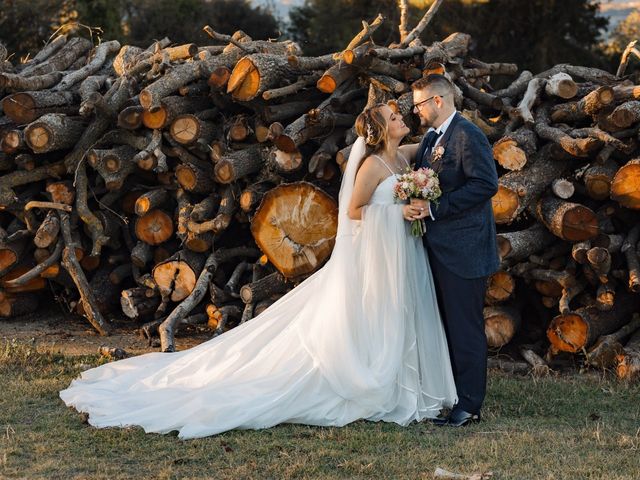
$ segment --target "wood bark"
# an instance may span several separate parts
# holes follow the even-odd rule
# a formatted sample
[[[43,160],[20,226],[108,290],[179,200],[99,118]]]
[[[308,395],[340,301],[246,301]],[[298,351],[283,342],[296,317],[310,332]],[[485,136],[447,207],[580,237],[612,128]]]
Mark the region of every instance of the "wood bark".
[[[638,296],[629,294],[618,295],[613,309],[605,312],[599,310],[595,307],[582,307],[571,313],[560,315],[554,318],[547,331],[547,336],[551,344],[552,352],[569,352],[574,353],[589,347],[601,336],[614,332],[629,321],[630,316],[640,305]]]

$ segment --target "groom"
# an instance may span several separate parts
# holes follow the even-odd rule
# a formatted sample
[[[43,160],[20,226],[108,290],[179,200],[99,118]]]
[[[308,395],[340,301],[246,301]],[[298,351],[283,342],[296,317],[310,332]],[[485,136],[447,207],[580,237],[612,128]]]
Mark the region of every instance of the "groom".
[[[427,220],[427,230],[423,240],[427,249],[439,306],[447,336],[458,397],[458,402],[447,417],[434,420],[437,425],[462,426],[479,420],[486,389],[487,344],[484,327],[483,310],[487,279],[499,266],[496,242],[496,232],[491,200],[498,187],[496,170],[491,148],[487,139],[480,129],[459,114],[454,105],[454,87],[444,75],[431,74],[415,82],[412,86],[415,113],[420,117],[421,125],[430,127],[417,148],[415,168],[430,167],[438,173],[442,194],[437,203],[431,203],[420,216]]]

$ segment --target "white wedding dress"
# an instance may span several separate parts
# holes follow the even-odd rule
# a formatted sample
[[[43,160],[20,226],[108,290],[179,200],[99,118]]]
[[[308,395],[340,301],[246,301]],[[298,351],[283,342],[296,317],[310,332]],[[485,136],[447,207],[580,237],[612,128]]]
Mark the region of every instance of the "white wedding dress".
[[[110,363],[86,371],[59,395],[66,404],[89,414],[88,422],[95,427],[140,426],[147,432],[166,433],[177,429],[179,438],[205,437],[232,429],[261,429],[285,422],[327,426],[342,426],[359,419],[395,422],[401,425],[437,416],[442,407],[451,407],[457,399],[444,330],[440,320],[432,278],[421,240],[411,236],[399,204],[395,204],[392,191],[395,178],[393,174],[378,185],[360,221],[351,221],[346,214],[356,172],[365,148],[360,138],[352,150],[341,188],[338,233],[332,255],[326,265],[254,319],[191,349],[173,353],[150,353]]]

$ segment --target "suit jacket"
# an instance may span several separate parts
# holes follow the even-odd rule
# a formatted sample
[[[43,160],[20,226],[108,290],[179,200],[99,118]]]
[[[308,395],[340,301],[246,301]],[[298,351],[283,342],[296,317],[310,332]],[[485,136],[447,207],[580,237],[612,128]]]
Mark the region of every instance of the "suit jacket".
[[[438,173],[442,194],[437,203],[432,202],[431,207],[434,219],[426,218],[427,230],[423,240],[425,244],[438,259],[454,273],[463,278],[478,278],[490,275],[498,269],[499,265],[496,238],[496,227],[491,203],[491,199],[498,189],[498,178],[491,147],[484,133],[475,125],[456,113],[439,144],[444,147],[443,157],[432,164],[433,154],[428,159],[425,154],[426,146],[423,139],[417,152],[416,169],[424,166],[432,168]]]

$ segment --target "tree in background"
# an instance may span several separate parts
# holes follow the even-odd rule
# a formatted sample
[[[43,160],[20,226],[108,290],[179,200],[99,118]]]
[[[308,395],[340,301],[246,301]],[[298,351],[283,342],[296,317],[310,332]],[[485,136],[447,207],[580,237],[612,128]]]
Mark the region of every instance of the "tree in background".
[[[397,26],[399,22],[399,12],[396,0],[306,0],[302,6],[292,8],[289,15],[290,20],[289,33],[292,38],[299,42],[306,55],[317,55],[334,52],[345,47],[349,42],[361,29],[363,20],[372,21],[378,13],[382,13],[386,19],[382,26],[376,31],[374,38],[381,44],[387,44],[398,39]]]
[[[630,12],[627,17],[618,24],[613,30],[608,40],[602,43],[601,48],[610,60],[612,67],[618,64],[622,53],[631,40],[636,40],[640,41],[640,10],[637,9]],[[630,65],[637,65],[639,59],[631,60]]]
[[[43,0],[17,1],[0,0],[0,40],[6,47],[9,53],[21,55],[39,50],[54,31],[53,27],[60,10],[60,5],[52,5],[51,1]]]
[[[57,2],[42,0],[0,0],[0,42],[4,43],[9,52],[24,55],[29,52],[35,53],[54,32],[75,34],[85,36],[98,36],[106,40],[113,40],[146,47],[155,40],[166,36],[176,43],[194,42],[205,43],[207,38],[201,27],[208,24],[216,31],[229,34],[240,28],[252,37],[262,39],[280,37],[279,23],[268,9],[252,6],[249,0],[65,0]]]
[[[522,68],[540,71],[559,63],[602,66],[604,62],[597,48],[600,33],[607,25],[608,20],[599,14],[597,0],[449,0],[442,4],[434,19],[421,36],[423,43],[440,40],[457,30],[471,34],[475,42],[475,53],[478,57],[499,61],[516,63]],[[385,23],[375,34],[373,38],[384,44],[391,37],[397,39],[398,12],[396,0],[375,0],[371,3],[364,0],[306,0],[304,5],[293,9],[290,15],[291,23],[289,30],[293,38],[299,41],[307,54],[329,53],[344,48],[361,27],[360,20],[365,19],[370,20],[380,11],[387,19]],[[411,0],[410,5],[410,28],[416,24],[433,0]]]
[[[280,36],[279,26],[274,16],[262,7],[253,7],[248,0],[143,0],[135,2],[128,8],[129,20],[129,42],[136,45],[149,45],[153,40],[167,36],[176,43],[203,42],[208,38],[202,30],[203,25],[207,24],[220,33],[230,34],[239,29],[255,38],[266,39]]]

